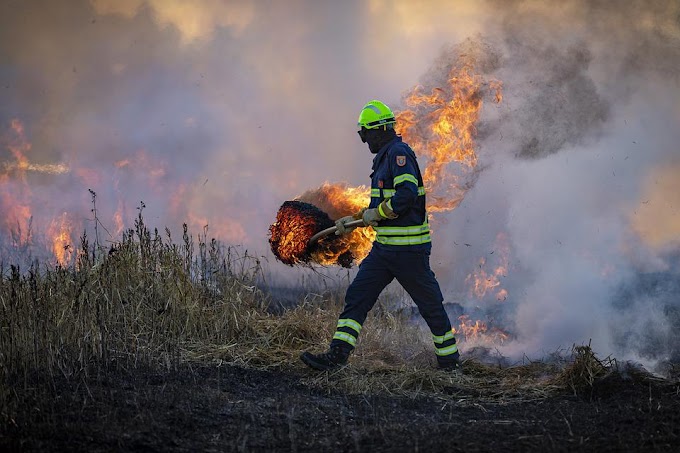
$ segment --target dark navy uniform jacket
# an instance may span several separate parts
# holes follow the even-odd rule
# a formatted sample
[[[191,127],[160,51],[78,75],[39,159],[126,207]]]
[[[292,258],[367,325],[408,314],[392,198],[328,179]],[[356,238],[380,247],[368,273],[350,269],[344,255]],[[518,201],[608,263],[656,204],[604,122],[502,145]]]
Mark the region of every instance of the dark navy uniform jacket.
[[[373,246],[384,249],[410,251],[430,251],[431,247],[430,233],[426,210],[426,202],[425,191],[422,178],[415,154],[412,149],[397,136],[380,150],[374,158],[371,176],[371,200],[369,208],[376,208],[386,198],[390,207],[399,216],[395,219],[383,219],[375,228],[377,236]]]

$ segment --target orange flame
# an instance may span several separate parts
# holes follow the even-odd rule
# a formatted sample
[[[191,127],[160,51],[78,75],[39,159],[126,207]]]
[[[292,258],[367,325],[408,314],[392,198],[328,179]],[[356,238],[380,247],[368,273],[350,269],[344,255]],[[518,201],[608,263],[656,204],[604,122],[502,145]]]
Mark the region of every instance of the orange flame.
[[[488,329],[487,324],[477,319],[473,324],[468,315],[463,315],[458,318],[459,322],[459,326],[458,329],[454,328],[452,330],[454,334],[462,334],[467,342],[481,342],[495,344],[502,344],[510,337],[504,332],[496,327]]]
[[[356,214],[362,209],[368,206],[370,199],[370,188],[365,186],[349,187],[345,184],[331,184],[327,182],[317,189],[308,191],[301,195],[298,199],[316,206],[328,214],[331,219],[335,220],[345,216]],[[324,249],[312,254],[315,262],[326,265],[336,263],[340,254],[350,250],[356,263],[362,261],[369,253],[376,235],[375,231],[371,228],[357,228],[343,238],[346,243],[346,249]]]
[[[502,100],[501,82],[495,81],[486,82],[481,76],[473,74],[473,62],[466,62],[460,68],[452,67],[446,86],[433,89],[430,94],[424,93],[422,87],[417,86],[408,94],[405,100],[408,109],[398,113],[397,118],[398,131],[419,156],[425,157],[427,163],[423,178],[428,194],[428,211],[434,212],[454,209],[462,200],[470,185],[463,179],[475,171],[478,161],[475,149],[476,123],[478,122],[486,91],[490,90],[494,92],[494,101],[498,103]],[[451,168],[452,163],[461,164],[458,168]]]
[[[32,192],[28,183],[26,173],[31,172],[54,174],[68,173],[70,169],[64,164],[37,164],[30,161],[28,155],[32,148],[31,144],[26,138],[23,124],[17,119],[13,119],[10,124],[11,132],[7,140],[7,148],[14,157],[15,162],[4,163],[0,169],[4,168],[4,172],[0,172],[0,186],[2,190],[0,197],[0,205],[3,213],[5,228],[4,234],[8,234],[12,239],[12,246],[16,247],[34,244],[32,228],[33,216],[31,207],[33,200]],[[45,238],[59,265],[67,265],[70,261],[72,249],[71,226],[65,212],[49,224],[46,233],[40,232],[40,244]]]
[[[59,265],[65,267],[70,263],[74,248],[71,233],[72,227],[66,211],[63,214],[52,221],[48,229],[48,235],[51,241],[53,253]]]
[[[4,172],[0,172],[0,186],[2,190],[0,194],[0,205],[6,230],[12,239],[12,245],[16,247],[28,244],[30,240],[32,212],[30,207],[32,194],[26,180],[26,169],[30,166],[25,154],[30,151],[31,145],[25,138],[23,124],[15,118],[10,124],[11,133],[7,139],[7,148],[17,162],[3,164]]]
[[[499,287],[501,284],[500,279],[506,276],[508,272],[509,256],[509,248],[507,234],[501,232],[497,236],[493,253],[496,258],[497,265],[492,271],[488,272],[485,268],[487,263],[487,259],[483,257],[479,259],[479,268],[474,272],[468,275],[465,282],[470,285],[470,294],[482,300],[490,292],[495,291],[496,300],[502,301],[506,300],[508,296],[508,290]]]
[[[68,166],[62,163],[54,164],[37,164],[29,161],[26,155],[31,149],[31,144],[26,140],[24,128],[23,124],[17,119],[13,119],[10,124],[11,129],[15,135],[15,139],[9,144],[8,148],[16,160],[14,163],[4,163],[3,166],[6,172],[16,171],[23,180],[25,180],[25,172],[28,171],[39,173],[58,174],[68,173],[70,170]]]
[[[121,199],[119,199],[117,209],[113,215],[113,219],[115,226],[114,238],[119,238],[122,234],[125,227],[124,220],[123,221],[124,204]]]

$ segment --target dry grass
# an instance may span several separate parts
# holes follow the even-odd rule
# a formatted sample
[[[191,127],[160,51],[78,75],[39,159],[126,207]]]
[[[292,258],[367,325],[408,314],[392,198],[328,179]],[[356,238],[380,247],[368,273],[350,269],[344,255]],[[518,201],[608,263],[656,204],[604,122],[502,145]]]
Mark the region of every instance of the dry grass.
[[[616,362],[608,358],[604,361],[599,360],[595,355],[590,346],[576,346],[573,350],[573,360],[560,372],[548,380],[558,388],[569,388],[576,394],[592,387],[594,383],[616,369]]]
[[[561,362],[531,362],[504,368],[468,359],[464,364],[465,374],[436,371],[428,336],[406,319],[378,306],[372,311],[350,365],[337,372],[316,374],[304,368],[297,357],[304,350],[324,350],[343,304],[341,294],[328,294],[313,303],[304,303],[277,316],[267,310],[268,296],[256,287],[262,271],[258,259],[199,236],[196,244],[185,229],[181,244],[176,245],[166,230],[165,236],[147,229],[140,214],[135,227],[108,254],[82,240],[82,251],[76,266],[67,269],[38,266],[23,270],[11,266],[0,271],[0,401],[9,405],[36,374],[48,380],[57,376],[78,382],[92,375],[105,375],[108,370],[144,367],[170,370],[187,363],[234,363],[252,367],[288,369],[301,374],[303,381],[310,385],[357,394],[384,393],[414,397],[425,394],[467,402],[541,399],[562,391],[580,393],[616,370],[615,361],[599,361],[588,346],[578,346]]]

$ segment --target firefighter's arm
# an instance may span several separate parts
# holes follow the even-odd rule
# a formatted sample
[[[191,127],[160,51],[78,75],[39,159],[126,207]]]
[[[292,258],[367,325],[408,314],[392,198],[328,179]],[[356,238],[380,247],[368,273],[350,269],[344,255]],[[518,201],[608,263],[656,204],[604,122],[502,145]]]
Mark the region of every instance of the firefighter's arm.
[[[393,176],[393,186],[396,192],[386,204],[396,216],[400,215],[409,210],[416,201],[418,196],[418,192],[417,165],[411,153],[404,151],[398,149],[390,158],[390,169]]]
[[[362,219],[365,226],[377,226],[379,221],[386,219],[393,219],[398,217],[392,210],[390,206],[389,200],[384,200],[375,208],[370,208],[363,211],[362,215]]]

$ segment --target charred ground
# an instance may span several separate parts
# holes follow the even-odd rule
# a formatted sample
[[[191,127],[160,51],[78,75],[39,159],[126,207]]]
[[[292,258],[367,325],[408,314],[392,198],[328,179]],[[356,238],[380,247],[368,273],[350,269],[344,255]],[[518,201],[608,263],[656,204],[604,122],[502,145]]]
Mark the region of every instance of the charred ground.
[[[534,399],[510,398],[506,401],[491,401],[469,390],[452,385],[439,394],[424,394],[413,397],[385,394],[351,394],[309,384],[310,373],[303,370],[259,370],[239,365],[182,367],[169,372],[141,368],[132,372],[114,372],[82,381],[77,385],[61,380],[48,383],[45,378],[32,377],[33,389],[22,394],[11,417],[4,416],[0,447],[17,451],[428,451],[672,451],[680,445],[680,401],[677,396],[678,386],[664,380],[627,378],[618,373],[598,381],[587,391],[548,396]]]

